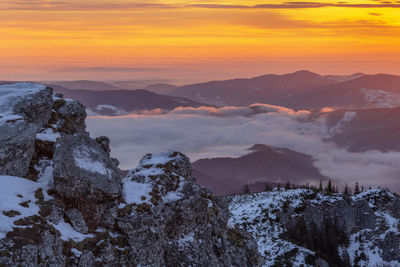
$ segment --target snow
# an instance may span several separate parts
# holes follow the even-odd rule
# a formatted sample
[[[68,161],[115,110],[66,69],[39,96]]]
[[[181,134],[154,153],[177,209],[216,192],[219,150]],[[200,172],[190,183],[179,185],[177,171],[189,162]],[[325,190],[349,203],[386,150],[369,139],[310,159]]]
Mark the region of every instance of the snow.
[[[43,190],[44,200],[47,201],[53,199],[53,197],[49,196],[47,192],[51,187],[53,182],[54,174],[53,160],[43,159],[41,159],[35,167],[35,169],[39,172],[38,177],[37,183],[40,184],[40,185]]]
[[[82,252],[74,248],[72,248],[71,251],[77,258],[81,258],[80,257],[82,253]]]
[[[123,182],[123,192],[124,198],[128,205],[129,204],[133,204],[150,203],[151,196],[148,194],[152,191],[152,187],[151,184],[145,183],[141,183],[133,181],[129,178],[125,178]],[[142,196],[146,197],[144,198],[146,199],[142,200]]]
[[[188,246],[191,243],[195,241],[194,234],[194,232],[192,232],[186,235],[184,235],[178,239],[178,243],[179,247],[181,250]]]
[[[340,131],[342,128],[344,123],[346,122],[350,122],[355,117],[357,113],[354,111],[346,111],[344,114],[343,118],[333,127],[332,126],[329,130],[329,134],[332,136],[336,133],[334,132]]]
[[[50,223],[61,233],[61,239],[65,241],[73,240],[73,241],[77,242],[81,242],[86,239],[88,238],[92,238],[95,236],[92,234],[84,234],[80,233],[74,229],[73,229],[71,225],[67,223],[63,220],[59,220],[61,221],[57,224]]]
[[[47,129],[44,129],[38,133],[36,135],[36,139],[42,140],[43,141],[56,142],[59,137],[60,139],[61,135],[58,133],[54,132],[54,130],[50,128],[45,128]]]
[[[125,199],[125,201],[129,204],[137,203],[135,204],[145,203],[152,204],[150,201],[152,197],[150,194],[155,188],[159,192],[164,203],[173,202],[177,201],[183,198],[183,187],[185,183],[185,179],[172,171],[171,175],[175,175],[178,180],[176,189],[171,191],[166,191],[157,184],[156,180],[165,175],[167,175],[163,166],[168,163],[174,164],[173,161],[181,157],[178,153],[176,156],[172,150],[166,152],[155,154],[148,154],[141,160],[137,168],[129,171],[127,175],[123,180],[123,192]],[[146,199],[142,199],[143,196]]]
[[[26,98],[33,94],[35,94],[46,88],[44,85],[33,83],[23,82],[19,82],[21,83],[17,83],[2,85],[0,85],[0,124],[4,123],[11,120],[16,120],[24,118],[18,115],[12,114],[14,113],[13,109],[14,107],[13,102],[20,98]]]
[[[291,209],[301,206],[303,197],[312,193],[312,191],[303,189],[298,189],[294,190],[277,190],[270,192],[266,192],[255,194],[238,195],[233,197],[229,208],[232,215],[228,223],[230,227],[238,227],[247,231],[257,240],[259,251],[265,261],[263,266],[270,266],[274,265],[277,258],[293,250],[297,250],[296,257],[293,258],[293,266],[307,266],[304,260],[307,254],[314,254],[314,252],[279,238],[284,229],[277,221],[277,214],[283,210],[285,205]]]
[[[377,107],[384,108],[391,108],[400,106],[400,94],[393,92],[386,91],[382,90],[377,90],[363,88],[359,90],[364,94],[364,98],[367,102],[372,103]]]
[[[96,107],[96,111],[100,112],[110,110],[114,112],[113,116],[114,115],[117,116],[124,115],[128,115],[129,113],[125,110],[111,105],[105,104],[101,104]]]
[[[40,184],[23,178],[18,177],[6,176],[0,176],[0,239],[5,237],[6,233],[12,231],[14,227],[18,227],[14,223],[14,222],[25,217],[33,216],[39,212],[39,207],[35,204],[36,200],[34,196],[34,192],[40,187]],[[15,211],[21,213],[13,217],[7,217],[4,213],[9,211]],[[19,204],[24,202],[28,202],[29,207],[24,207]]]
[[[111,174],[110,170],[106,168],[102,162],[94,160],[92,154],[91,156],[91,152],[94,153],[99,153],[96,151],[90,151],[88,147],[84,146],[79,146],[81,147],[76,148],[73,153],[74,159],[77,166],[82,169],[93,173],[98,173],[107,176],[111,179]]]
[[[139,166],[153,165],[164,164],[177,158],[179,155],[172,157],[171,156],[174,151],[170,150],[166,152],[156,153],[158,154],[152,154],[152,155],[148,157],[144,157],[140,162]]]

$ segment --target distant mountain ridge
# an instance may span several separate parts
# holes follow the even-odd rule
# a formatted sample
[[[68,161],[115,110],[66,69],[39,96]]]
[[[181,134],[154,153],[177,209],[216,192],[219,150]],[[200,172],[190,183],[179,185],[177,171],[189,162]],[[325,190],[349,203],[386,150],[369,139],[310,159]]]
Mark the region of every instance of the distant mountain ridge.
[[[220,81],[214,81],[203,83],[188,85],[180,87],[170,94],[176,96],[184,96],[194,100],[214,105],[221,106],[231,105],[236,106],[247,105],[258,102],[289,107],[296,109],[317,109],[325,107],[354,108],[362,108],[391,107],[400,106],[400,76],[386,74],[368,75],[359,73],[347,76],[341,76],[329,75],[325,76],[307,71],[297,71],[297,72],[281,75],[265,75],[248,79],[239,79]]]
[[[162,111],[169,111],[179,107],[194,107],[205,106],[206,104],[199,103],[183,97],[175,97],[157,94],[143,89],[137,90],[111,90],[105,91],[83,90],[76,89],[72,90],[58,86],[52,86],[52,87],[56,93],[62,93],[65,97],[74,99],[79,101],[82,103],[94,113],[101,115],[122,115],[134,112],[145,111],[159,109]]]

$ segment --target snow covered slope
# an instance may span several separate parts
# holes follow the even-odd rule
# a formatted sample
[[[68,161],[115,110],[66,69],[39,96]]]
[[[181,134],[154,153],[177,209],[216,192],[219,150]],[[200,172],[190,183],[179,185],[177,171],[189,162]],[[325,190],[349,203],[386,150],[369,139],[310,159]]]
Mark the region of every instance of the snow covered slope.
[[[325,263],[341,266],[400,266],[400,235],[399,231],[400,215],[400,197],[384,189],[373,189],[351,197],[343,194],[329,194],[306,189],[286,190],[281,189],[270,192],[232,196],[230,207],[232,216],[229,222],[231,227],[235,226],[251,233],[258,242],[259,250],[264,260],[263,266],[284,266],[284,264],[293,264],[293,266],[313,266]]]

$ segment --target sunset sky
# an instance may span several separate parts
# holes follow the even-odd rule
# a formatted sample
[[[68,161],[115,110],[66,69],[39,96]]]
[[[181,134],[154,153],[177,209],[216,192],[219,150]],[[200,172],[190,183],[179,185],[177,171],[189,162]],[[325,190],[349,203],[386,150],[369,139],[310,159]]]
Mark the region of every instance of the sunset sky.
[[[358,0],[343,2],[330,1],[308,2],[287,2],[276,0],[218,1],[122,0],[118,1],[92,0],[79,1],[75,0],[1,0],[0,5],[0,80],[32,80],[87,79],[108,80],[163,79],[178,83],[235,77],[246,77],[269,73],[281,73],[304,69],[326,74],[350,74],[355,72],[400,74],[400,1],[382,1]]]

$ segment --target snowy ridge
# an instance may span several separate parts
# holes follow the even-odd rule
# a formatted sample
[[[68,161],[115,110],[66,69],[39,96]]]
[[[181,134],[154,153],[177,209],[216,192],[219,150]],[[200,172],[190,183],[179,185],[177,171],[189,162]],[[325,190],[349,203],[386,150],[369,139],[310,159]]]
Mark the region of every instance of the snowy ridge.
[[[348,258],[350,266],[400,266],[400,261],[387,253],[396,253],[396,249],[389,247],[394,241],[399,247],[400,235],[399,231],[400,219],[400,214],[392,209],[393,205],[398,206],[400,202],[399,197],[385,189],[372,189],[351,197],[340,194],[330,194],[305,189],[287,190],[276,190],[255,194],[245,194],[231,197],[230,209],[232,216],[229,221],[231,227],[238,227],[251,233],[258,243],[260,253],[264,259],[264,266],[279,266],[285,262],[289,262],[295,266],[313,266],[311,259],[316,257],[315,251],[288,241],[286,233],[290,222],[308,214],[326,212],[336,214],[335,207],[340,207],[349,201],[355,201],[350,203],[350,207],[355,207],[365,200],[372,209],[375,220],[375,226],[370,229],[360,229],[356,226],[348,236],[348,243],[338,247],[338,252],[344,261]],[[311,210],[311,213],[306,212]]]
[[[382,90],[376,90],[363,88],[359,90],[364,94],[364,98],[367,103],[372,104],[376,107],[381,108],[392,108],[400,106],[400,94],[393,92],[386,91]]]
[[[19,115],[14,114],[14,104],[19,99],[24,98],[28,98],[46,88],[42,85],[33,83],[22,82],[20,83],[8,84],[4,85],[0,85],[0,125],[5,122],[15,120],[22,119],[23,117]]]
[[[182,154],[172,151],[161,153],[151,155],[151,154],[146,155],[140,162],[137,168],[130,171],[122,181],[123,187],[123,194],[127,204],[141,204],[146,203],[150,205],[157,203],[156,199],[161,200],[165,203],[179,201],[183,196],[182,190],[186,178],[172,170],[177,167],[175,162],[179,162],[184,160]],[[166,180],[172,178],[170,185],[165,184]]]

